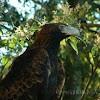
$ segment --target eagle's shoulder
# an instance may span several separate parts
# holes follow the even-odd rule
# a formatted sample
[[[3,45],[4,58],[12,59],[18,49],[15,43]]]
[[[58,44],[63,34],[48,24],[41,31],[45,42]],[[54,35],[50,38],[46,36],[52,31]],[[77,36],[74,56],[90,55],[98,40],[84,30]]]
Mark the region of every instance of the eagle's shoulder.
[[[36,47],[37,48],[32,48],[27,51],[26,50],[23,54],[16,58],[8,69],[7,74],[6,72],[3,78],[3,80],[7,77],[9,76],[10,77],[9,75],[14,76],[13,74],[19,75],[20,77],[20,73],[21,74],[28,68],[37,66],[37,63],[39,67],[39,64],[43,64],[46,62],[44,61],[49,61],[49,57],[47,51],[46,50],[42,48]]]

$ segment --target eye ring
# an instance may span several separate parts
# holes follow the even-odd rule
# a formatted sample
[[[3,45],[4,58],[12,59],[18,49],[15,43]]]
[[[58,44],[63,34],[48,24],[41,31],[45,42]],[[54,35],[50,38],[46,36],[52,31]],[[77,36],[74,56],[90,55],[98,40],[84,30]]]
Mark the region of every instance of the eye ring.
[[[59,25],[59,29],[62,30],[64,29],[65,25]]]

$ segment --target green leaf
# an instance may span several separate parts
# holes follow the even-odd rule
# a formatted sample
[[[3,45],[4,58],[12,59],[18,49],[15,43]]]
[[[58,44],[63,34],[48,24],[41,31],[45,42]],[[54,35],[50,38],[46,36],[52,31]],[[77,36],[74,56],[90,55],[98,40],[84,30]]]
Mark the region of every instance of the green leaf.
[[[95,48],[94,46],[91,50],[91,52],[94,58],[96,56],[99,54],[99,48],[95,46]]]
[[[31,27],[31,30],[39,30],[41,28],[39,26],[35,25]]]
[[[21,40],[20,43],[23,47],[24,45],[24,40]]]
[[[12,60],[10,60],[5,66],[3,70],[3,74],[5,74],[7,71],[8,67],[12,64]]]
[[[0,34],[2,34],[2,31],[0,29]]]
[[[3,45],[6,45],[7,44],[7,40],[3,40],[1,41]]]
[[[79,18],[82,18],[85,12],[86,11],[82,10],[79,12]]]
[[[73,49],[75,50],[77,55],[78,55],[78,50],[77,45],[77,41],[75,37],[70,37],[69,42]]]
[[[90,63],[91,61],[92,65],[95,65],[92,53],[89,53]]]
[[[68,24],[70,25],[73,21],[71,18],[68,18],[66,19]]]
[[[6,65],[9,60],[9,57],[7,56],[3,56],[2,60],[2,64],[3,66]]]
[[[53,16],[64,16],[64,14],[60,12],[58,12]]]
[[[66,56],[69,54],[66,52],[61,52],[62,58],[66,59]]]
[[[14,48],[15,48],[16,44],[14,41],[15,40],[11,40],[10,42],[9,40],[9,47]]]
[[[87,40],[82,38],[84,37],[81,36],[79,37],[80,36],[75,36],[87,46],[86,42],[84,40]]]
[[[69,53],[69,58],[71,63],[74,64],[74,60],[73,55],[72,53]]]

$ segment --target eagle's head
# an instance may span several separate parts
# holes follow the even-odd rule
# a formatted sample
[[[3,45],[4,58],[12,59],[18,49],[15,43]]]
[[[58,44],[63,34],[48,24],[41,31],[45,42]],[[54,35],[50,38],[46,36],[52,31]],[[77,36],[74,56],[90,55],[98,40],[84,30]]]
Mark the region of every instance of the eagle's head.
[[[79,30],[75,28],[62,23],[55,23],[53,24],[46,24],[43,26],[41,31],[40,32],[39,37],[47,36],[45,37],[47,38],[48,37],[52,37],[54,40],[54,38],[58,40],[61,40],[72,35],[80,35],[80,34]]]
[[[71,36],[72,35],[80,35],[80,34],[79,30],[75,28],[62,23],[55,23],[53,24],[45,24],[42,28],[37,37],[36,41],[37,45],[39,45],[45,47],[52,46],[50,45],[55,45],[55,47],[57,43],[60,43],[60,41],[67,37]]]

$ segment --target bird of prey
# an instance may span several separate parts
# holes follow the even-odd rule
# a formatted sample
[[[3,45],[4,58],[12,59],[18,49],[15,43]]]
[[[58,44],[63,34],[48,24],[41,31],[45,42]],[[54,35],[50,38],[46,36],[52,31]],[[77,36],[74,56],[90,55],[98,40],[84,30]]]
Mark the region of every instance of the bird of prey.
[[[60,44],[60,41],[72,35],[79,35],[79,30],[73,27],[71,27],[62,23],[55,23],[53,24],[46,24],[42,27],[41,31],[37,34],[37,37],[34,43],[29,47],[27,49],[24,53],[17,58],[15,60],[11,66],[10,67],[9,71],[5,77],[2,80],[0,84],[0,100],[59,100],[61,99],[62,89],[64,85],[65,77],[64,67],[63,66],[59,58],[58,57],[58,52]]]

